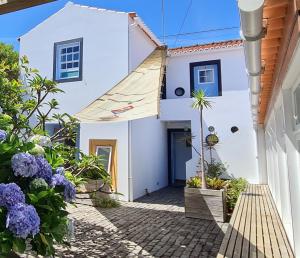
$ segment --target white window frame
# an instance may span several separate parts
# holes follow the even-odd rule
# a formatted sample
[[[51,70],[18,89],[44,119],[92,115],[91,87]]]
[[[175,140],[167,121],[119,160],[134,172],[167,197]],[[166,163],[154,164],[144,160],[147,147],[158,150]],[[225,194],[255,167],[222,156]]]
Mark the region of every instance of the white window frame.
[[[107,173],[110,174],[111,166],[111,161],[113,148],[112,146],[102,145],[98,145],[100,146],[96,146],[96,148],[95,155],[98,156],[99,156],[98,153],[98,149],[103,148],[109,149],[110,151],[109,155],[108,166]]]
[[[200,68],[198,71],[198,84],[213,84],[215,83],[214,76],[215,78],[214,73],[214,69],[212,68]],[[206,82],[200,82],[200,76],[201,78],[200,73],[200,72],[204,72],[202,71],[208,72],[206,71],[211,71],[212,73],[212,81]],[[207,76],[204,77],[207,78]]]
[[[55,43],[54,48],[54,80],[58,82],[75,81],[82,80],[82,51],[83,43],[82,45],[83,39],[81,38],[77,38],[79,39],[76,39],[60,42]],[[77,47],[80,49],[79,50],[75,52],[66,53],[62,54],[62,49],[66,49],[71,47],[72,48]],[[63,73],[64,72],[78,72],[78,75],[74,76],[66,77],[61,77],[61,73]],[[68,61],[67,62],[67,57],[68,55],[72,55],[72,60]],[[74,54],[78,54],[78,60],[73,60]],[[72,67],[68,69],[67,65],[71,62],[72,66]],[[66,56],[66,60],[62,62],[62,56]],[[78,63],[78,67],[73,67],[74,63]],[[61,68],[62,64],[66,64],[66,68]]]

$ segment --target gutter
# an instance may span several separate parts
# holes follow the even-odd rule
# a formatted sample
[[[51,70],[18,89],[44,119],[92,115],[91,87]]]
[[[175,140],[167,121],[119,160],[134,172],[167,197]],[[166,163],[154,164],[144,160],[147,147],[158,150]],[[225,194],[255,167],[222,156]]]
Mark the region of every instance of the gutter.
[[[261,89],[261,83],[260,76],[262,72],[261,55],[261,40],[264,36],[266,31],[263,25],[263,10],[264,0],[238,0],[238,6],[240,14],[241,30],[240,34],[242,39],[244,43],[244,48],[246,65],[246,69],[248,76],[250,92],[251,107],[252,111],[253,121],[254,125],[257,126],[258,120],[258,116],[259,96]]]

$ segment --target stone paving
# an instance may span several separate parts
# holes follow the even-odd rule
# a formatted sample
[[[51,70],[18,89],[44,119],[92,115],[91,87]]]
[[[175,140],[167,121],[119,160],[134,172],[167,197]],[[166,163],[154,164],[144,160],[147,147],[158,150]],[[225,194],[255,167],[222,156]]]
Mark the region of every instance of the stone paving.
[[[140,257],[216,257],[228,224],[217,223],[212,221],[185,218],[184,213],[184,201],[182,188],[166,188],[141,198],[134,202],[123,202],[119,208],[103,209],[81,204],[69,208],[72,217],[75,221],[75,238],[70,249],[62,248],[58,250],[57,257]]]

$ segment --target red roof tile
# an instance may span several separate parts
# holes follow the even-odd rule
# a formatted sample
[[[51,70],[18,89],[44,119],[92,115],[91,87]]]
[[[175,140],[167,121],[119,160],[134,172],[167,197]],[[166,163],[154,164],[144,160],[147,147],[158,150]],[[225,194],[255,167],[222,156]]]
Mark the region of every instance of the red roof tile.
[[[215,49],[228,48],[240,46],[243,44],[242,40],[229,40],[227,41],[215,42],[199,45],[188,46],[175,48],[171,48],[168,50],[170,54],[175,54],[190,53],[195,52],[208,50]]]

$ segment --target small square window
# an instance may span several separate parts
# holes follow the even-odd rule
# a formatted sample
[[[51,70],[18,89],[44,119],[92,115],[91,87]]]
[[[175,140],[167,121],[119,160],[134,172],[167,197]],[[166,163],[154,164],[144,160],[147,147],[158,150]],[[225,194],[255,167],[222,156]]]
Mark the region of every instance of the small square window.
[[[212,69],[202,69],[204,70],[199,70],[199,81],[200,85],[202,83],[214,83],[214,70]]]
[[[54,80],[59,81],[68,81],[81,80],[82,72],[82,45],[83,39],[74,39],[76,40],[71,40],[57,43],[56,42],[54,46],[55,50],[54,75]]]

